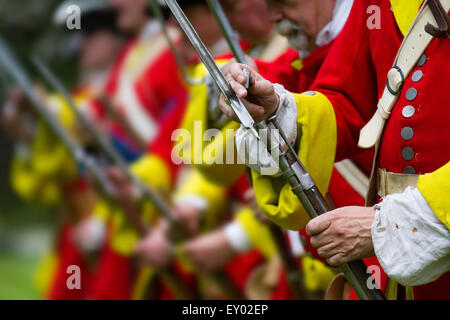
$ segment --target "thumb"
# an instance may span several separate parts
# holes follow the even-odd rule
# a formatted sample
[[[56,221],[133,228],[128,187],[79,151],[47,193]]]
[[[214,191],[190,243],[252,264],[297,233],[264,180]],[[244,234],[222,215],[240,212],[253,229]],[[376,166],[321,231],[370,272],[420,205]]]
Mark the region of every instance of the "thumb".
[[[318,217],[313,219],[307,224],[306,228],[306,232],[309,236],[313,236],[322,232],[328,228],[331,224],[331,221],[329,213],[324,213],[326,214],[321,215]]]

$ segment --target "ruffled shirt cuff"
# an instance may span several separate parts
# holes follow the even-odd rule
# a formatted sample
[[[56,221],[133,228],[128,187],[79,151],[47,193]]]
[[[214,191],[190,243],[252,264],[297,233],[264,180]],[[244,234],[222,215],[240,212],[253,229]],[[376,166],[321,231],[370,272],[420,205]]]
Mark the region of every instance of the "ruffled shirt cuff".
[[[208,201],[203,197],[198,195],[192,194],[186,194],[175,199],[175,204],[179,206],[182,206],[189,205],[194,207],[201,211],[205,211],[209,208]]]
[[[243,253],[251,250],[252,244],[245,231],[242,225],[238,221],[234,221],[227,224],[224,228],[225,234],[228,242],[235,252]]]
[[[420,192],[417,188],[408,187],[404,193],[389,195],[378,205],[372,227],[372,237],[375,253],[383,269],[390,278],[405,286],[416,286],[431,282],[450,269],[450,231],[436,216]]]
[[[272,134],[271,137],[272,142],[270,148],[270,154],[264,142],[264,134],[268,134],[261,130],[259,132],[261,139],[259,140],[248,130],[241,126],[236,133],[236,146],[240,160],[254,170],[264,175],[280,176],[280,170],[278,164],[278,152],[280,143],[284,151],[287,146],[283,141],[280,141],[280,136],[271,123],[269,127]],[[282,85],[276,84],[274,86],[276,94],[279,96],[279,105],[277,111],[276,117],[287,138],[289,143],[294,144],[297,137],[297,108],[295,99],[289,91],[285,90]]]

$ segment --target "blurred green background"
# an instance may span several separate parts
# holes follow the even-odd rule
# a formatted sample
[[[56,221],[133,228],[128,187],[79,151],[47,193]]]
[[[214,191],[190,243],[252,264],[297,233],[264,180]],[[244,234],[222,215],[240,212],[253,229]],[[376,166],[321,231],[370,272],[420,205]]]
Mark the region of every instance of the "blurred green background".
[[[35,272],[42,258],[52,249],[56,228],[56,217],[47,209],[41,208],[25,203],[18,198],[11,189],[9,183],[9,169],[11,160],[12,146],[0,128],[0,276],[0,299],[39,299],[43,297],[34,283]],[[53,24],[53,12],[62,1],[56,0],[0,0],[0,34],[13,48],[15,53],[33,74],[29,59],[31,54],[37,54],[44,60],[51,63],[52,67],[68,86],[73,83],[77,76],[74,62],[75,58],[68,50],[68,34]],[[0,85],[0,106],[4,105],[5,85]]]

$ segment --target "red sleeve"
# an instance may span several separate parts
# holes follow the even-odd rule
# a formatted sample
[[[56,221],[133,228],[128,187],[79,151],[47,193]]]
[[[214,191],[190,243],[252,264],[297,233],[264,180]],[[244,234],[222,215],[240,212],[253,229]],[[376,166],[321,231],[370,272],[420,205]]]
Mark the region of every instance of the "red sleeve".
[[[378,98],[377,83],[373,80],[377,78],[371,55],[369,31],[366,25],[367,14],[366,9],[371,1],[361,0],[355,2],[346,25],[332,47],[324,64],[317,77],[312,89],[325,94],[332,104],[335,110],[337,125],[337,146],[336,161],[351,157],[357,152],[357,145],[360,130],[375,112]]]
[[[188,100],[188,94],[186,90],[183,93],[172,96],[170,103],[160,117],[158,133],[153,141],[149,144],[149,152],[158,156],[164,160],[167,164],[173,177],[176,175],[177,167],[171,159],[171,155],[173,146],[172,137],[172,133],[181,126],[181,122],[183,118]]]
[[[241,203],[245,203],[246,202],[244,198],[245,193],[247,192],[250,187],[250,183],[249,182],[246,174],[242,174],[236,182],[227,190],[229,198],[235,199],[241,202]]]
[[[299,53],[293,49],[289,49],[273,61],[269,62],[263,61],[255,58],[255,62],[258,68],[258,72],[265,78],[273,83],[277,83],[281,84],[288,90],[292,92],[298,92],[299,83],[299,79],[302,73],[291,65],[295,61],[299,59]]]
[[[135,45],[137,39],[133,39],[128,42],[123,48],[120,52],[110,72],[106,81],[105,87],[104,89],[106,94],[110,97],[112,97],[116,91],[118,86],[119,75],[122,69],[125,62],[127,56],[131,48]]]
[[[161,53],[157,59],[151,63],[151,64],[138,80],[135,87],[138,96],[142,104],[150,115],[156,119],[159,119],[161,115],[165,113],[167,108],[171,107],[174,99],[177,99],[181,96],[185,95],[186,89],[180,72],[178,68],[174,57],[171,51],[166,47]]]

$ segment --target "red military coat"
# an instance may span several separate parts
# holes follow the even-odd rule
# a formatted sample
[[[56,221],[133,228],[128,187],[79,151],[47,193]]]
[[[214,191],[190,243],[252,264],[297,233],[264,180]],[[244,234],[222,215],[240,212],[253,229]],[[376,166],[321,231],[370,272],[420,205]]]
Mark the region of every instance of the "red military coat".
[[[258,67],[258,71],[268,80],[274,83],[280,83],[288,90],[294,92],[301,92],[308,91],[311,87],[329,52],[334,42],[332,42],[315,50],[304,59],[300,60],[298,52],[292,49],[287,51],[273,62],[266,62],[256,61]],[[336,206],[340,207],[354,205],[364,205],[364,198],[359,194],[353,188],[337,170],[333,169],[331,180],[329,186],[329,192],[332,199]],[[369,176],[371,170],[373,154],[373,150],[368,150],[360,154],[352,156],[352,161],[364,172]],[[279,281],[280,285],[273,293],[271,299],[284,299],[291,296],[289,286],[286,285],[286,279],[282,273]],[[326,262],[317,254],[317,250],[310,245],[309,238],[304,229],[300,231],[301,236],[307,240],[305,249],[316,258],[324,262]]]
[[[165,148],[157,140],[164,140],[163,144],[170,144],[170,137],[168,141],[163,131],[170,131],[170,135],[178,127],[182,118],[187,101],[187,90],[173,55],[161,31],[155,31],[152,36],[135,38],[126,45],[119,56],[105,87],[106,94],[114,102],[115,106],[133,126],[133,122],[145,121],[148,125],[146,129],[149,132],[145,135],[147,143],[152,144],[152,148],[160,152],[162,157],[170,162],[170,156]],[[119,136],[128,144],[132,145],[125,132],[118,123],[113,122],[111,128],[114,133]],[[133,112],[147,120],[133,118]],[[141,113],[135,112],[139,109]]]
[[[337,141],[336,160],[351,157],[361,152],[357,145],[360,131],[376,111],[377,103],[384,89],[388,72],[392,66],[394,59],[403,40],[403,35],[398,26],[388,0],[363,0],[356,1],[346,25],[338,38],[312,88],[325,94],[332,104],[335,111],[337,126]],[[416,66],[405,81],[404,86],[385,129],[381,142],[379,160],[380,167],[396,173],[412,173],[423,174],[435,171],[450,160],[450,130],[448,130],[450,92],[445,77],[450,72],[450,40],[446,37],[433,40]],[[419,299],[450,298],[450,273],[446,273],[438,280],[430,284],[414,287],[414,298]],[[381,29],[368,29],[366,21],[369,16],[366,12],[369,5],[378,5],[381,10]],[[382,287],[386,285],[387,277],[383,276]],[[373,259],[368,263],[376,263]]]

